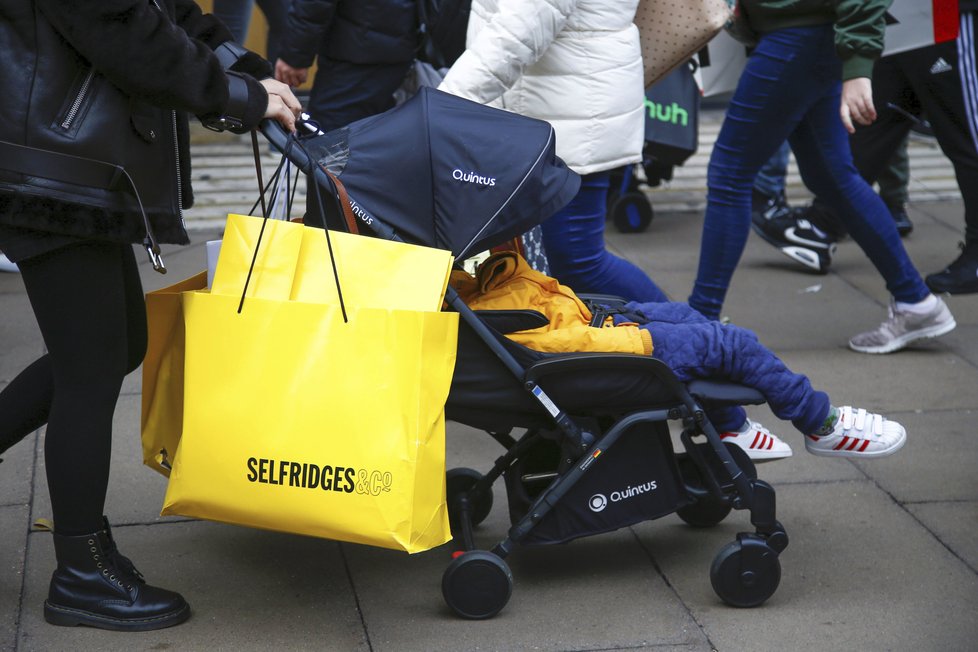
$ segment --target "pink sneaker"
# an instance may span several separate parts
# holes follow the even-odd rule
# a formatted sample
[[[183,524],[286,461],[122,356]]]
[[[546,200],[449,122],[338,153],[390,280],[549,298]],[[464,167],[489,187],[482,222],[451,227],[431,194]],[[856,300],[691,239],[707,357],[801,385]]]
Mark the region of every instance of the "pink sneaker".
[[[882,415],[868,412],[864,409],[855,409],[849,406],[845,406],[840,409],[839,418],[832,433],[823,436],[805,435],[806,448],[810,453],[821,456],[836,457],[871,458],[887,456],[901,449],[906,441],[906,432],[903,426],[896,422],[885,419]]]
[[[721,439],[725,442],[734,444],[744,450],[752,461],[759,462],[771,461],[789,457],[793,454],[790,446],[774,435],[766,428],[758,422],[748,419],[744,432],[726,432],[720,434]]]

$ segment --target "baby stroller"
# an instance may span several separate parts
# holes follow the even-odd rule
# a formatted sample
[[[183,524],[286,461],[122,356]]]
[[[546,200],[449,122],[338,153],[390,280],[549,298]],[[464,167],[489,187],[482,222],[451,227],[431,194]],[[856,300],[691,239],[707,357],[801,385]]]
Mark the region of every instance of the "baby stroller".
[[[664,181],[672,181],[674,168],[683,165],[698,149],[698,121],[700,93],[694,78],[693,61],[674,70],[645,91],[645,140],[641,163],[612,170],[607,202],[607,216],[621,233],[632,233],[645,231],[654,219],[654,211],[647,195],[641,189],[641,183],[636,173],[639,166],[644,174],[645,183],[651,187],[657,187]]]
[[[739,448],[725,446],[703,410],[710,405],[763,403],[756,391],[731,384],[707,382],[679,383],[667,367],[649,356],[585,353],[552,355],[533,351],[509,340],[504,334],[539,326],[544,316],[530,310],[473,312],[449,286],[445,304],[460,314],[458,358],[446,412],[449,419],[487,431],[506,451],[486,474],[464,468],[447,471],[447,502],[455,541],[462,548],[445,570],[442,583],[443,598],[457,615],[472,619],[490,618],[500,611],[510,599],[513,580],[505,558],[519,546],[556,543],[616,529],[675,512],[692,526],[707,527],[721,522],[732,509],[748,509],[755,531],[741,533],[720,551],[709,570],[713,587],[722,600],[734,606],[758,606],[773,594],[781,580],[779,556],[789,541],[776,517],[774,488],[757,478],[752,463]],[[451,250],[459,260],[507,241],[546,218],[576,194],[580,179],[555,156],[553,129],[547,124],[424,88],[411,100],[388,112],[325,134],[292,139],[273,123],[262,126],[266,137],[316,183],[334,196],[344,188],[359,227],[373,235]],[[473,528],[488,516],[493,504],[492,484],[503,477],[513,527],[491,550],[475,550]],[[667,421],[681,422],[683,452],[674,452]],[[593,305],[612,311],[619,299],[592,296]],[[326,224],[346,229],[335,201]],[[326,171],[343,181],[339,190]]]

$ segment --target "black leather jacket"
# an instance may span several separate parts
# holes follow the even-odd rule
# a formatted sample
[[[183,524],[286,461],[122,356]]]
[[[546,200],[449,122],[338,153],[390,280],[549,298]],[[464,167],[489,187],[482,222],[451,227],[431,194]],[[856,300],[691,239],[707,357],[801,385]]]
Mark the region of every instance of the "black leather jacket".
[[[257,124],[263,115],[268,96],[252,75],[267,76],[271,69],[263,59],[229,43],[231,35],[217,19],[202,14],[193,0],[103,0],[99,2],[76,2],[72,0],[0,0],[0,85],[5,97],[0,103],[0,223],[56,233],[128,242],[142,242],[149,232],[160,242],[187,243],[180,209],[191,206],[188,112],[220,128],[234,126],[244,130]]]

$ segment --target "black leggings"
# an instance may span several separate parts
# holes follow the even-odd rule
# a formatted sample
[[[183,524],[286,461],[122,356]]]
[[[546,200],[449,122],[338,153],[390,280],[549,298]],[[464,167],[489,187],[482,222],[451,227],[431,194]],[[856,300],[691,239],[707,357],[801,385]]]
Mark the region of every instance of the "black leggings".
[[[91,241],[68,246],[18,263],[48,353],[31,364],[0,392],[0,453],[46,423],[45,462],[56,530],[63,535],[86,534],[101,528],[110,464],[112,419],[124,376],[140,365],[146,349],[146,313],[140,278],[131,245]]]

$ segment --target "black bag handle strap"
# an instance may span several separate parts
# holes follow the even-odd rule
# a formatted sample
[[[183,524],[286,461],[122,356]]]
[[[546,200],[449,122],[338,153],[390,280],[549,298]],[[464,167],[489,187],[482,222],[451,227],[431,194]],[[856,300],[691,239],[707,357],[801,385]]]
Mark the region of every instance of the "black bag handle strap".
[[[257,178],[260,196],[259,200],[262,206],[263,219],[243,289],[237,312],[241,314],[247,290],[257,259],[258,253],[265,228],[269,218],[265,201],[265,190],[256,130],[251,130],[252,146],[255,161]],[[330,237],[329,228],[324,228],[333,276],[344,323],[348,323],[348,319]],[[322,206],[321,192],[312,174],[311,163],[307,175],[308,183],[312,185],[318,204]],[[294,134],[289,137],[289,142],[285,153],[287,156],[288,150],[294,144],[305,153],[309,161],[313,160]],[[338,184],[338,179],[329,174],[330,181]],[[337,194],[333,197],[339,202],[338,188],[333,186]],[[349,211],[349,202],[343,202]],[[281,163],[275,175],[281,170]]]

